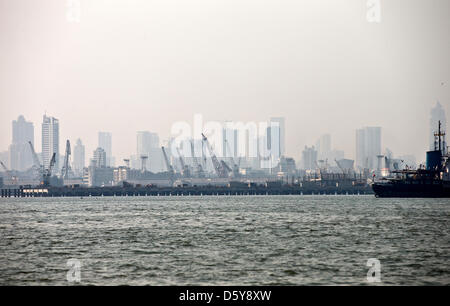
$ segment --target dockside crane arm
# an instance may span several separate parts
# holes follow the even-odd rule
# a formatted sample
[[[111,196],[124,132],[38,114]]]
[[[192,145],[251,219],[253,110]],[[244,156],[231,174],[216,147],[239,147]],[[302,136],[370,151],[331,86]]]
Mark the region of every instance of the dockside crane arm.
[[[162,147],[161,147],[163,154],[166,166],[169,173],[169,179],[171,183],[172,185],[174,181],[174,170],[171,164],[170,163],[165,150],[164,146]]]
[[[8,169],[2,161],[0,161],[0,164],[6,173],[7,172],[10,171]]]
[[[39,168],[43,167],[42,166],[36,153],[34,149],[34,147],[31,141],[28,141],[28,142],[30,146],[31,151],[33,159],[34,166],[38,167]]]
[[[66,179],[68,178],[69,170],[70,167],[69,162],[69,158],[71,154],[70,140],[67,140],[66,145],[66,149],[65,153],[64,164],[61,170],[61,176]]]
[[[214,152],[212,147],[209,142],[206,136],[202,133],[202,137],[203,141],[206,145],[211,156],[211,158],[214,168],[216,172],[219,177],[227,177],[228,175],[227,171],[223,166],[218,160]]]

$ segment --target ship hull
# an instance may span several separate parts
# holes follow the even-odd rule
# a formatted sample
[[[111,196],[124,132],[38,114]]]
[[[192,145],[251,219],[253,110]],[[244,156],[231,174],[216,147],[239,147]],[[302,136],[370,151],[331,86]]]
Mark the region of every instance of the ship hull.
[[[450,198],[450,185],[441,183],[433,184],[423,184],[387,183],[373,183],[372,188],[376,197],[381,197],[414,198]]]

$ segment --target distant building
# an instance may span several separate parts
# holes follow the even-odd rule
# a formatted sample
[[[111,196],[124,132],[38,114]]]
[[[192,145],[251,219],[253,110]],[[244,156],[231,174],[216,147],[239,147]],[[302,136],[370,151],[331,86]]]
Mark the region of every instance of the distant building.
[[[33,159],[30,147],[28,141],[30,141],[34,146],[34,127],[32,122],[27,122],[24,117],[25,116],[20,115],[17,120],[12,121],[12,143],[9,148],[9,166],[11,170],[25,171],[33,165]]]
[[[289,175],[295,175],[296,173],[296,164],[294,159],[289,157],[284,157],[284,156],[280,158],[279,168],[279,172],[282,172]]]
[[[98,135],[98,147],[102,148],[105,152],[106,154],[106,167],[110,167],[114,166],[114,160],[112,156],[112,134],[108,132],[99,132]]]
[[[120,166],[119,167],[114,169],[113,172],[113,180],[115,185],[116,185],[121,182],[126,181],[128,178],[128,174],[130,170],[128,167]]]
[[[239,150],[238,141],[239,133],[238,129],[231,128],[227,127],[223,129],[222,141],[223,139],[222,148],[222,152],[220,152],[224,158],[228,158],[237,157],[238,155],[238,148]],[[226,126],[228,122],[226,122],[225,125]]]
[[[100,147],[98,147],[93,153],[93,158],[92,158],[90,166],[92,166],[98,168],[103,168],[107,167],[106,160],[107,158],[106,153],[104,149]]]
[[[356,131],[356,166],[360,169],[368,169],[372,170],[377,168],[378,161],[377,160],[377,156],[381,154],[381,127],[365,127]]]
[[[73,153],[74,158],[73,159],[73,168],[76,176],[81,177],[83,174],[83,170],[85,166],[85,146],[82,144],[81,139],[78,139],[74,148]]]
[[[317,158],[318,154],[317,151],[314,146],[310,147],[310,148],[306,146],[302,153],[302,157],[303,169],[306,170],[313,170],[317,168]]]
[[[275,132],[277,134],[275,139],[278,138],[278,143],[273,145],[278,145],[279,149],[280,156],[284,156],[286,152],[285,149],[285,118],[283,117],[272,117],[269,122],[278,123],[278,128],[273,128],[273,131],[270,130],[270,126],[269,128],[267,137],[270,139],[271,135],[271,133]],[[271,148],[272,144],[270,144]]]
[[[318,159],[321,160],[325,160],[330,159],[331,147],[331,135],[329,134],[324,134],[326,135],[322,135],[316,143],[316,147],[318,154]]]
[[[43,116],[42,131],[42,161],[45,168],[48,168],[50,161],[52,157],[53,153],[56,153],[56,163],[54,167],[54,172],[58,172],[60,168],[59,159],[60,155],[59,154],[59,120],[53,117],[48,117],[45,115]]]
[[[430,140],[430,150],[434,150],[435,148],[435,139],[434,134],[437,133],[438,129],[438,124],[440,120],[441,124],[441,131],[446,131],[446,116],[445,111],[442,106],[439,102],[437,102],[434,108],[432,108],[430,116],[430,130],[429,134]],[[444,144],[442,148],[446,148],[446,144]]]
[[[114,168],[108,167],[99,168],[94,166],[90,166],[88,169],[88,185],[92,187],[93,186],[99,187],[102,186],[112,186],[114,183]]]
[[[163,157],[158,134],[147,131],[138,131],[137,134],[137,152],[136,156],[132,160],[132,167],[137,169],[141,169],[141,156],[147,156],[145,168],[150,171],[155,173],[165,171],[165,167],[163,163]]]
[[[148,154],[152,148],[158,148],[159,146],[159,138],[158,134],[147,131],[138,131],[137,134],[137,154],[139,155]]]

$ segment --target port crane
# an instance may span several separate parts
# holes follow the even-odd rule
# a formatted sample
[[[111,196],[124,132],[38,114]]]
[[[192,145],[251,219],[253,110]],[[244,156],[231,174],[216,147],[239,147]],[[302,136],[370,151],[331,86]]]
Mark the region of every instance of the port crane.
[[[189,166],[185,164],[184,160],[178,147],[177,150],[177,151],[179,159],[181,166],[181,172],[182,176],[186,177],[190,177],[190,173]]]
[[[71,149],[70,142],[68,139],[66,142],[66,146],[64,162],[63,166],[61,170],[61,177],[64,179],[68,179],[69,177],[70,166],[69,161],[71,153]]]
[[[50,163],[48,168],[44,170],[43,177],[42,185],[46,186],[50,186],[50,179],[52,175],[52,171],[54,166],[56,162],[56,153],[53,153]]]
[[[174,170],[171,164],[170,163],[165,150],[164,146],[161,147],[163,154],[164,158],[167,169],[169,173],[169,179],[171,183],[172,185],[174,181]]]
[[[42,165],[41,165],[38,157],[34,149],[34,147],[31,141],[27,142],[29,143],[32,155],[33,161],[33,167],[38,168],[40,170],[41,167],[42,169]]]
[[[209,153],[210,153],[212,162],[215,170],[217,174],[220,178],[226,178],[229,176],[229,172],[231,172],[231,170],[229,166],[223,161],[219,162],[206,136],[202,133],[202,138],[208,149]]]
[[[14,185],[17,184],[17,176],[14,176],[12,172],[12,170],[11,172],[1,160],[0,163],[0,164],[4,170],[5,174],[9,177],[11,181]]]
[[[44,167],[40,162],[38,157],[34,149],[34,147],[31,141],[27,142],[29,143],[32,154],[34,164],[34,168],[37,169],[38,172],[41,179],[41,185],[48,186],[50,185],[50,178],[52,174],[52,170],[56,162],[56,153],[53,153],[49,166],[46,170]]]
[[[44,172],[43,165],[42,166],[37,155],[34,149],[34,147],[31,141],[27,142],[29,143],[32,155],[33,161],[33,167],[32,167],[35,173],[36,177],[40,180],[42,179],[43,173]]]
[[[2,161],[0,161],[0,165],[1,165],[5,172],[9,172],[9,170],[8,169]]]
[[[346,174],[344,169],[340,164],[336,158],[335,161],[335,162],[344,175]]]
[[[195,167],[197,176],[201,178],[204,177],[204,173],[202,165],[198,162],[197,158],[195,155],[194,145],[194,141],[192,139],[191,141],[191,152],[193,160],[194,165]]]

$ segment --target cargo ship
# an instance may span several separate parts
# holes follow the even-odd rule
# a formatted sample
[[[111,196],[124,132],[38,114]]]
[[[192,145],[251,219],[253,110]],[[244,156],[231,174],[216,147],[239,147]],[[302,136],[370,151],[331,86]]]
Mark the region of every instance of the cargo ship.
[[[446,147],[445,138],[445,134],[441,129],[441,124],[439,121],[438,128],[438,132],[434,134],[435,139],[434,144],[434,150],[426,152],[426,163],[425,167],[420,167],[416,170],[412,170],[408,169],[392,171],[392,177],[379,180],[372,183],[372,188],[376,197],[390,197],[413,198],[446,198],[450,197],[450,155]]]

